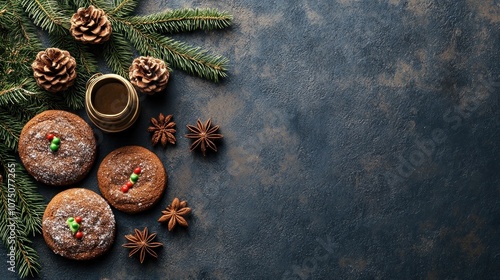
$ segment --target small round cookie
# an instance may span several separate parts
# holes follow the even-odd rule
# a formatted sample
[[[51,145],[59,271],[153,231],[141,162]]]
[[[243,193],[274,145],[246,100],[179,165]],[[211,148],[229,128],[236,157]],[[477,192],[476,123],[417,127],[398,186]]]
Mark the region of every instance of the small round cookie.
[[[20,158],[27,171],[38,181],[48,185],[63,186],[74,184],[84,178],[90,170],[95,160],[96,148],[96,141],[92,130],[88,124],[81,118],[75,114],[59,110],[47,110],[37,115],[26,123],[20,134],[18,148]]]
[[[91,190],[80,188],[72,188],[59,193],[49,203],[44,213],[42,223],[42,230],[44,239],[48,246],[53,252],[69,259],[82,260],[86,260],[94,258],[103,254],[110,248],[114,241],[115,235],[115,219],[111,209],[107,202],[99,195]]]
[[[129,213],[136,213],[148,209],[161,199],[163,193],[166,187],[167,179],[167,173],[160,159],[152,152],[145,148],[138,146],[126,146],[113,151],[104,158],[100,165],[97,173],[97,177],[99,188],[103,196],[112,206],[121,211]]]

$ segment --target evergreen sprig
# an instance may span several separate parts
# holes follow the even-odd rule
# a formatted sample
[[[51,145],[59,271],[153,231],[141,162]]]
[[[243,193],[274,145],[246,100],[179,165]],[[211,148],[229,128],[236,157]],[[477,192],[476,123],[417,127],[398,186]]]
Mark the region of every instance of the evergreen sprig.
[[[35,250],[31,247],[31,240],[27,237],[41,232],[41,221],[45,205],[42,196],[37,193],[31,180],[25,171],[12,155],[8,153],[9,148],[0,143],[0,173],[4,179],[0,184],[0,236],[9,254],[12,246],[15,256],[15,261],[18,274],[21,278],[29,276],[34,276],[39,272],[40,266],[38,262],[38,255]]]
[[[19,138],[19,135],[22,129],[23,125],[15,119],[6,111],[2,111],[0,114],[0,141],[4,143],[10,149],[16,151]]]
[[[114,0],[113,3],[112,9],[109,10],[109,15],[112,16],[126,16],[132,14],[132,13],[136,8],[139,2],[138,0]]]
[[[180,9],[178,10],[166,11],[150,15],[142,16],[116,17],[110,16],[111,21],[115,31],[122,34],[127,40],[131,42],[134,48],[143,55],[148,55],[161,58],[168,62],[173,68],[177,68],[192,74],[217,82],[228,75],[226,73],[229,60],[222,56],[212,54],[200,47],[195,47],[191,46],[186,43],[177,41],[163,34],[167,34],[185,31],[222,29],[230,26],[232,20],[232,16],[225,12],[220,12],[214,9]]]
[[[18,217],[22,220],[25,227],[25,231],[26,235],[33,235],[41,232],[41,222],[44,210],[45,210],[45,204],[43,198],[36,190],[35,186],[22,165],[18,164],[15,158],[12,154],[6,153],[7,149],[3,149],[0,153],[0,157],[2,160],[1,164],[3,170],[11,170],[8,172],[14,174],[14,178],[11,182],[7,181],[6,183],[12,183],[12,187],[14,188],[17,208],[19,210]],[[4,178],[8,178],[7,174],[3,174]],[[5,148],[0,145],[0,149]]]
[[[59,2],[52,0],[22,0],[21,3],[35,24],[36,25],[52,34],[64,34],[66,30],[70,27],[68,19],[68,15],[63,14],[62,9],[54,9],[59,6]]]
[[[129,17],[129,18],[122,20],[143,30],[150,33],[168,33],[187,32],[197,30],[203,30],[207,31],[217,29],[222,29],[231,26],[232,16],[226,12],[220,12],[215,9],[180,9],[161,12],[150,15]]]
[[[196,74],[204,78],[210,79],[217,82],[221,78],[226,77],[226,73],[228,60],[222,56],[212,55],[199,47],[193,47],[165,36],[160,37],[153,34],[143,32],[143,30],[132,25],[118,21],[114,21],[114,27],[119,32],[123,32],[126,37],[141,54],[156,57],[160,57],[169,62],[172,67],[181,69],[191,74]]]
[[[21,87],[20,85],[11,85],[9,88],[9,85],[4,85],[3,88],[6,88],[0,91],[0,106],[5,106],[14,105],[28,100],[26,96],[29,95],[35,95],[36,93],[31,92],[23,88],[21,83]]]
[[[109,42],[105,45],[103,53],[105,60],[107,64],[115,73],[124,77],[128,79],[128,71],[130,64],[133,59],[131,47],[129,44],[125,44],[126,40],[120,33],[116,33],[111,38]]]

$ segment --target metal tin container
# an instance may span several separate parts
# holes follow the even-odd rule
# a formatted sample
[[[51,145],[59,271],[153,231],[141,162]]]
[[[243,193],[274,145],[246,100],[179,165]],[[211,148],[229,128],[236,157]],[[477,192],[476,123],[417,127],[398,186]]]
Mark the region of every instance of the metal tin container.
[[[136,121],[139,114],[139,99],[136,90],[130,82],[121,76],[114,74],[101,74],[99,73],[92,76],[87,83],[86,91],[85,104],[87,114],[91,122],[95,124],[100,129],[107,132],[120,132],[130,127]]]

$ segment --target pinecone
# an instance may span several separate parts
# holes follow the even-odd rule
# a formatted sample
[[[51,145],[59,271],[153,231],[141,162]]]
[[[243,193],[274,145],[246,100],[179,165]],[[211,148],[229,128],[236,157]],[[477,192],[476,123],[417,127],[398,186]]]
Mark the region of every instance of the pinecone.
[[[71,21],[71,26],[70,30],[72,35],[75,39],[84,43],[97,44],[102,43],[109,40],[112,30],[111,22],[108,19],[104,11],[91,5],[87,9],[83,8],[79,8],[77,12],[72,16]]]
[[[169,78],[169,72],[166,64],[163,60],[148,56],[147,57],[141,56],[133,60],[132,64],[129,69],[129,78],[131,82],[136,88],[138,90],[144,93],[151,95],[162,91],[166,88]]]
[[[36,58],[32,64],[32,68],[34,72],[34,76],[38,85],[48,91],[53,93],[65,90],[74,84],[77,75],[76,70],[76,61],[67,50],[61,50],[57,48],[48,48],[44,51],[40,51],[37,55]]]

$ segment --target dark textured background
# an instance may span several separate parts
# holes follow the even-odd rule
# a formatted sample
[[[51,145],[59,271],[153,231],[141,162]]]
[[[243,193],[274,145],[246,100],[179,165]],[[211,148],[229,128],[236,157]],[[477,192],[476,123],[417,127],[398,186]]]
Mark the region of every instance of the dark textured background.
[[[500,215],[499,116],[498,108],[500,85],[499,46],[500,2],[468,0],[379,0],[375,1],[337,0],[219,1],[145,0],[137,13],[150,13],[160,9],[188,7],[213,7],[230,12],[235,16],[233,27],[227,30],[176,35],[177,38],[227,56],[231,61],[230,76],[218,85],[175,70],[165,96],[143,97],[141,117],[130,131],[117,134],[97,134],[100,141],[97,163],[86,180],[80,185],[98,192],[95,178],[98,164],[107,153],[123,145],[142,145],[154,151],[163,161],[169,175],[168,189],[160,204],[145,213],[129,215],[115,211],[118,228],[115,244],[107,255],[89,262],[75,262],[53,255],[39,235],[34,241],[41,258],[43,279],[267,279],[491,279],[500,277],[499,219]],[[219,152],[203,158],[200,153],[190,153],[185,126],[210,117],[225,136]],[[142,265],[123,248],[124,235],[147,225],[165,245],[159,252],[159,260],[149,259]],[[146,130],[150,118],[161,112],[175,115],[178,144],[167,148],[152,148]],[[175,197],[185,198],[193,209],[187,230],[179,228],[172,232],[156,222],[160,212]],[[40,187],[48,202],[59,189]]]

